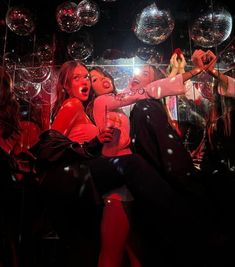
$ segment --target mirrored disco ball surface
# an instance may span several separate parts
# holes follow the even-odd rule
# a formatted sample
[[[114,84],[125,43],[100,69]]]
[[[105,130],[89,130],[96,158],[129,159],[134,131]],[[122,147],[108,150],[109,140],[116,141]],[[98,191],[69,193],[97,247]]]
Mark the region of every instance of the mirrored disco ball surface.
[[[195,44],[199,46],[208,48],[213,47],[220,44],[226,40],[230,36],[232,29],[232,17],[230,13],[226,10],[222,8],[218,8],[213,11],[203,12],[198,18],[193,21],[191,28],[191,38]]]
[[[157,52],[155,48],[156,47],[147,47],[143,46],[145,47],[139,47],[136,52],[136,56],[137,56],[141,59],[145,61],[147,60]]]
[[[221,59],[222,63],[226,65],[227,66],[233,66],[231,65],[235,64],[235,46],[233,45],[232,45],[227,49],[226,50],[221,56]]]
[[[25,55],[25,56],[21,58],[20,68],[18,68],[18,74],[20,78],[26,82],[37,83],[41,83],[48,79],[50,76],[50,69],[48,66],[44,66],[41,61],[39,57],[36,54],[32,53],[31,54]]]
[[[170,11],[164,10],[160,10],[155,3],[153,3],[145,8],[138,14],[137,15],[134,24],[133,30],[138,39],[145,43],[154,45],[159,44],[163,42],[169,37],[172,32],[174,28],[175,23]]]
[[[77,11],[77,15],[79,18],[82,24],[86,26],[92,26],[98,22],[100,15],[100,11],[98,6],[95,2],[87,0],[82,0],[78,5]]]
[[[77,15],[77,4],[73,2],[64,2],[57,7],[56,12],[56,19],[58,26],[59,27],[61,31],[67,32],[69,33],[78,31],[81,27],[81,23],[78,16]]]
[[[6,23],[10,30],[16,34],[22,36],[26,36],[32,33],[35,29],[35,25],[32,14],[30,12],[28,9],[20,7],[11,7],[8,11],[6,15]]]
[[[39,83],[35,83],[27,81],[23,79],[22,78],[21,74],[18,70],[15,72],[14,83],[14,92],[16,96],[20,98],[26,100],[24,101],[29,101],[33,98],[37,96],[41,90],[41,84]]]
[[[74,42],[69,43],[67,46],[67,51],[69,55],[70,55],[72,59],[77,60],[84,60],[91,56],[93,51],[93,45],[91,43],[81,42],[74,41]]]

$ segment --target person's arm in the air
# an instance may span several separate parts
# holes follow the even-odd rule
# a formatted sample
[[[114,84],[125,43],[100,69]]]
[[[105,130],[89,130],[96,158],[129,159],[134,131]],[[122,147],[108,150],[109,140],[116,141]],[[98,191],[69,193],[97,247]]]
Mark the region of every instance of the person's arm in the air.
[[[219,83],[218,88],[218,93],[224,96],[231,97],[235,97],[235,79],[226,75],[215,69],[216,61],[217,63],[217,58],[215,54],[211,51],[209,50],[205,52],[202,50],[195,50],[192,56],[192,61],[194,65],[199,67],[206,71],[212,76],[216,79],[217,79]]]
[[[163,79],[157,80],[149,84],[144,87],[137,90],[129,90],[125,89],[124,93],[112,94],[99,96],[95,101],[94,106],[101,106],[103,111],[97,112],[101,114],[104,113],[104,109],[108,111],[117,110],[115,109],[133,104],[140,100],[151,98],[159,99],[166,96],[183,94],[188,90],[185,86],[184,82],[194,76],[200,73],[202,69],[195,68],[188,72],[182,73],[184,74],[179,74],[174,77],[165,78]]]

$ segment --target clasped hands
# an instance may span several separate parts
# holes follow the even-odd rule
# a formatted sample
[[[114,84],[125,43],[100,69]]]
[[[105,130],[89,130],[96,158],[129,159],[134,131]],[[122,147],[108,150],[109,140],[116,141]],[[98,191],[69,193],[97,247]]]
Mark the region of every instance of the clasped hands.
[[[217,57],[215,55],[211,50],[207,50],[206,52],[200,49],[196,50],[195,50],[191,58],[192,62],[196,68],[197,67],[200,68],[201,71],[204,71],[213,72],[215,65],[217,61]]]
[[[214,70],[215,65],[217,61],[217,58],[214,53],[210,50],[204,51],[200,49],[196,50],[195,50],[191,58],[193,65],[198,68],[202,71],[206,71],[211,72]],[[185,58],[183,54],[177,55],[175,52],[170,59],[170,64],[173,69],[176,73],[181,73],[181,68],[183,71],[186,65],[186,61]]]

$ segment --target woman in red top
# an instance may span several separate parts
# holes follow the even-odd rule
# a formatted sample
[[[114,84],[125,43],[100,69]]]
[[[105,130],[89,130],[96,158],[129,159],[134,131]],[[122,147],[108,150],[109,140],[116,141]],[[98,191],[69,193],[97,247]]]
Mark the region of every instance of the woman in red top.
[[[104,142],[109,142],[112,138],[112,129],[102,129],[99,131],[86,114],[84,108],[85,104],[88,99],[91,85],[89,74],[86,66],[77,61],[68,61],[62,65],[58,76],[57,91],[57,99],[53,111],[53,120],[50,130],[43,133],[40,137],[40,142],[31,150],[43,164],[38,169],[43,172],[46,171],[41,183],[41,187],[46,197],[46,204],[49,209],[51,218],[57,232],[62,239],[69,243],[69,246],[75,246],[69,251],[76,251],[76,255],[74,260],[79,260],[80,266],[96,266],[98,248],[99,228],[96,228],[99,223],[99,213],[100,203],[93,186],[87,165],[85,160],[98,156]]]

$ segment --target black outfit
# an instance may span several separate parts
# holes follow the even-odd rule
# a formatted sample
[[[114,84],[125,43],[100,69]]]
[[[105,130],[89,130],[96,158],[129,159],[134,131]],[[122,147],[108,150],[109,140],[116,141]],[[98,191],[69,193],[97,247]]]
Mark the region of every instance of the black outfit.
[[[91,151],[99,151],[100,146],[95,150],[96,142],[92,141],[82,146],[70,140],[61,134],[53,130],[49,130],[41,135],[40,140],[31,151],[38,159],[37,167],[42,178],[41,183],[42,192],[47,195],[47,204],[51,209],[51,213],[54,217],[54,221],[59,233],[70,238],[78,233],[75,239],[81,241],[95,235],[95,230],[99,231],[93,224],[97,219],[97,204],[100,196],[125,183],[135,198],[135,227],[143,233],[144,241],[142,260],[145,266],[154,266],[168,264],[172,259],[172,265],[177,262],[183,266],[190,266],[192,256],[198,253],[199,248],[203,251],[202,234],[199,222],[198,212],[195,208],[194,202],[177,191],[140,155],[134,154],[109,158],[99,157],[97,152],[94,158]],[[169,259],[166,254],[166,250],[173,256]],[[161,251],[157,257],[155,251]],[[194,261],[197,267],[198,261]]]
[[[177,133],[168,121],[168,117],[164,106],[160,100],[150,99],[139,101],[134,107],[130,114],[131,128],[132,148],[135,153],[139,153],[166,179],[172,184],[184,190],[187,189],[196,193],[202,193],[203,189],[196,181],[194,183],[195,171],[191,157],[187,150],[186,150],[182,141]]]
[[[201,167],[202,171],[195,171],[191,158],[180,138],[168,122],[167,114],[163,105],[159,100],[150,99],[139,101],[134,107],[130,115],[131,125],[131,133],[133,150],[137,153],[140,153],[162,176],[169,184],[173,188],[183,197],[185,201],[189,200],[192,205],[192,210],[198,221],[198,226],[197,230],[205,235],[205,242],[209,245],[205,248],[208,266],[220,266],[225,263],[226,248],[231,247],[231,236],[227,237],[229,232],[233,237],[235,232],[227,229],[231,227],[230,221],[234,222],[231,218],[231,203],[234,203],[234,177],[231,171],[225,170],[225,164],[230,157],[230,162],[234,162],[234,141],[230,138],[233,136],[234,124],[232,129],[231,136],[226,138],[223,134],[224,126],[218,128],[216,133],[213,137],[214,145],[214,151],[211,151],[207,142],[206,145],[205,157]],[[218,121],[217,126],[222,123]]]
[[[102,203],[99,198],[95,189],[86,160],[96,155],[100,150],[101,144],[95,139],[81,147],[78,143],[73,142],[65,136],[54,130],[49,130],[41,134],[39,142],[29,150],[36,158],[35,167],[38,174],[38,179],[40,191],[46,209],[46,213],[61,241],[64,245],[63,253],[59,253],[64,257],[61,260],[64,266],[82,266],[86,267],[97,266],[99,251],[99,243],[100,221],[102,213]]]

